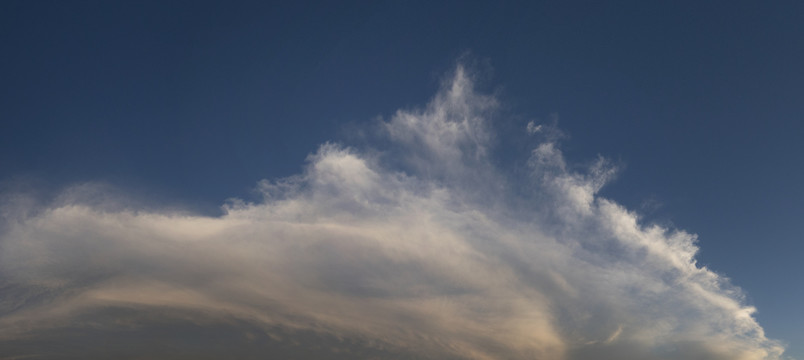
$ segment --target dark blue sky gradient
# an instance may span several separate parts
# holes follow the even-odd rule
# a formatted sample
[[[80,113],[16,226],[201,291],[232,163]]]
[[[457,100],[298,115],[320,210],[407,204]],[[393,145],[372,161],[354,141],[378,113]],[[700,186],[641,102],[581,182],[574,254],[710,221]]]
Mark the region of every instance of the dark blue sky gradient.
[[[7,1],[0,4],[0,181],[40,180],[53,189],[81,181],[106,181],[156,199],[213,213],[226,198],[247,196],[257,180],[298,174],[306,156],[324,141],[344,138],[343,124],[362,124],[400,109],[424,105],[438,87],[443,75],[463,56],[480,68],[487,91],[497,91],[511,120],[500,125],[503,133],[530,120],[544,121],[558,113],[558,126],[569,135],[562,147],[570,159],[586,163],[600,154],[625,165],[618,179],[603,191],[604,195],[645,214],[645,220],[674,225],[700,235],[700,262],[726,275],[747,291],[769,336],[789,342],[788,354],[804,358],[804,288],[798,278],[804,271],[801,219],[804,212],[804,69],[804,2],[691,1],[671,2],[536,2],[514,3],[373,1],[364,3],[238,2],[173,2]],[[528,154],[516,154],[509,144],[501,144],[502,163]]]

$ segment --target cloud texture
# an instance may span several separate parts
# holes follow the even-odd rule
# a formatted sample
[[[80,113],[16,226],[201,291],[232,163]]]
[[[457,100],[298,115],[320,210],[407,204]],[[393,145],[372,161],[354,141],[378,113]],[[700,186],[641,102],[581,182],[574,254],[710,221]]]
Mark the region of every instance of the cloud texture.
[[[603,158],[583,170],[568,165],[545,125],[529,124],[521,132],[535,137],[525,176],[506,175],[491,161],[496,139],[491,126],[498,100],[475,92],[471,75],[460,66],[426,108],[399,112],[379,125],[384,146],[362,149],[326,143],[310,156],[305,171],[297,176],[258,184],[264,200],[254,203],[232,200],[219,217],[131,207],[94,185],[75,186],[47,205],[34,205],[22,195],[5,194],[0,242],[0,350],[0,358],[35,356],[42,358],[181,358],[262,357],[279,354],[287,358],[635,359],[781,359],[783,346],[766,338],[738,290],[719,275],[695,264],[695,234],[640,223],[638,215],[596,193],[616,172]]]

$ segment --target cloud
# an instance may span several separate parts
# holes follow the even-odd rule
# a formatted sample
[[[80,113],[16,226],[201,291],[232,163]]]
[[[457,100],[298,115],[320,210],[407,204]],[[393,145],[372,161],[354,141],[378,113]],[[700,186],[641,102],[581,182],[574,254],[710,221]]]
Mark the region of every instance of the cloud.
[[[526,130],[528,134],[532,135],[541,131],[542,131],[543,125],[536,125],[534,121],[530,121],[526,126]]]
[[[291,178],[259,182],[262,201],[231,200],[218,218],[130,205],[122,196],[109,196],[108,188],[89,184],[70,189],[55,201],[40,206],[20,194],[6,194],[0,231],[0,357],[245,358],[268,356],[328,358],[585,359],[780,359],[784,348],[766,337],[740,292],[723,277],[695,263],[696,236],[687,232],[639,223],[639,216],[597,193],[617,172],[603,157],[582,172],[568,165],[557,142],[549,140],[534,144],[526,176],[508,176],[491,161],[496,140],[491,121],[498,105],[496,98],[475,92],[471,74],[459,66],[430,104],[420,110],[399,110],[376,134],[383,142],[372,150],[327,143],[310,155],[304,172]],[[525,131],[533,135],[542,129],[530,123]]]

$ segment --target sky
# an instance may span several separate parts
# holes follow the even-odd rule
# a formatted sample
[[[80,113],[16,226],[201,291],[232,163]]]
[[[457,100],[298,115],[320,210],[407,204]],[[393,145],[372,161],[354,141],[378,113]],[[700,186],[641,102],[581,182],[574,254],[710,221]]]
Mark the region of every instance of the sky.
[[[804,136],[804,5],[799,2],[696,1],[656,2],[373,2],[7,1],[0,3],[0,355],[0,359],[144,358],[165,359],[241,358],[356,359],[804,359],[804,293],[801,230]]]

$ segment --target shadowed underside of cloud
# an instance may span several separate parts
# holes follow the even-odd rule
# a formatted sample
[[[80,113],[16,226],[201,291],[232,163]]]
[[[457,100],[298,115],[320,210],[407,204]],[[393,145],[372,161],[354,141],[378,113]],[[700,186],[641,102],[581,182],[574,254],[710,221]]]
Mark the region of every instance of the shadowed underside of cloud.
[[[381,125],[382,148],[360,149],[327,143],[310,156],[305,172],[294,177],[259,184],[264,199],[256,203],[230,201],[223,216],[211,217],[161,210],[131,208],[103,196],[104,189],[91,185],[76,186],[45,206],[27,205],[21,195],[5,194],[0,248],[0,357],[81,358],[255,358],[269,356],[290,358],[633,359],[780,359],[783,349],[777,342],[767,339],[738,290],[719,275],[695,264],[695,236],[685,232],[641,224],[636,214],[596,194],[615,172],[604,159],[581,171],[567,165],[558,145],[548,136],[535,140],[526,176],[515,178],[496,168],[491,157],[496,139],[489,122],[498,104],[495,98],[475,92],[471,75],[460,67],[426,108],[399,112]],[[540,137],[543,128],[530,123],[522,132]]]

